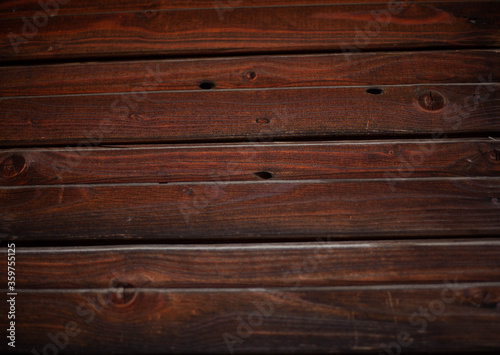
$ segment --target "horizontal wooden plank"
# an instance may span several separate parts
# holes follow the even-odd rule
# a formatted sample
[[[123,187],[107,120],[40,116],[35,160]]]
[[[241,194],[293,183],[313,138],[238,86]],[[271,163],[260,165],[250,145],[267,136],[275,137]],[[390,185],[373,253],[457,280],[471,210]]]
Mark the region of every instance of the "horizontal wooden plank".
[[[262,179],[262,171],[271,174],[273,179],[286,180],[311,179],[435,177],[478,176],[500,176],[500,141],[489,139],[436,139],[432,140],[417,140],[322,142],[294,143],[254,143],[142,146],[118,146],[91,148],[49,148],[0,150],[0,186],[72,184],[213,181],[254,181]]]
[[[89,146],[107,143],[149,143],[231,139],[238,140],[268,141],[273,139],[296,138],[383,135],[428,135],[433,138],[439,138],[449,133],[478,133],[490,135],[500,131],[500,113],[499,84],[379,86],[379,88],[359,87],[295,88],[280,89],[208,90],[169,92],[60,96],[0,98],[0,146],[14,146],[62,144]]]
[[[228,290],[210,289],[204,291],[190,290],[147,290],[124,288],[72,291],[19,291],[16,297],[16,347],[11,352],[48,353],[64,346],[64,353],[121,354],[180,352],[220,353],[241,352],[306,352],[353,353],[368,352],[390,354],[398,347],[405,352],[469,351],[473,352],[498,349],[500,345],[500,315],[498,311],[500,296],[500,283],[446,284],[423,286],[380,286],[353,288],[340,288]],[[2,317],[0,325],[7,330],[7,317]],[[8,302],[3,301],[0,307],[7,313]],[[1,345],[1,350],[6,351],[8,346],[5,340]]]
[[[7,97],[11,96],[108,93],[142,91],[197,90],[201,82],[209,80],[214,83],[216,89],[261,88],[294,87],[343,85],[385,85],[451,83],[484,83],[500,81],[500,51],[487,51],[462,50],[458,51],[437,51],[381,53],[354,53],[348,57],[342,54],[266,56],[120,62],[71,63],[67,64],[0,67],[0,96]]]
[[[19,247],[16,251],[16,288],[21,289],[83,289],[116,287],[121,284],[136,288],[207,288],[344,286],[381,284],[441,283],[446,280],[461,282],[497,282],[500,278],[500,241],[491,239],[422,241],[416,240],[357,242],[327,242],[325,237],[325,242],[209,245],[145,245],[85,247]],[[7,275],[6,263],[1,263],[0,270]],[[3,247],[1,254],[6,261],[7,248]]]
[[[19,240],[93,239],[98,238],[112,240],[127,238],[142,238],[180,241],[184,239],[213,241],[217,240],[312,239],[322,236],[329,236],[333,238],[422,237],[437,236],[498,235],[500,231],[500,178],[432,178],[395,179],[313,181],[311,180],[289,181],[144,184],[106,185],[77,185],[0,188],[0,231],[4,239]]]
[[[164,10],[195,9],[199,8],[212,9],[218,12],[220,20],[224,20],[226,16],[230,16],[231,12],[236,8],[258,7],[292,5],[296,6],[305,5],[358,4],[386,4],[388,7],[391,1],[385,0],[273,0],[271,4],[265,0],[191,0],[188,2],[184,0],[165,0],[143,1],[139,2],[132,0],[104,0],[97,4],[92,0],[67,1],[61,0],[57,0],[57,6],[51,0],[46,0],[39,3],[23,0],[11,0],[0,2],[0,18],[21,18],[22,16],[31,17],[38,11],[42,10],[51,15],[90,14],[123,11],[129,11],[139,12],[151,10],[159,11]],[[478,0],[441,0],[441,2],[473,2]],[[406,2],[411,3],[429,2],[428,0],[412,0]]]
[[[222,21],[219,13],[212,8],[208,9],[102,13],[82,15],[43,17],[32,19],[11,18],[0,21],[0,31],[9,35],[0,37],[0,61],[55,59],[59,60],[110,57],[124,57],[253,53],[277,52],[387,50],[426,48],[494,48],[500,44],[500,25],[497,20],[498,3],[487,1],[477,2],[429,2],[421,3],[329,5],[317,6],[286,6],[235,8]]]

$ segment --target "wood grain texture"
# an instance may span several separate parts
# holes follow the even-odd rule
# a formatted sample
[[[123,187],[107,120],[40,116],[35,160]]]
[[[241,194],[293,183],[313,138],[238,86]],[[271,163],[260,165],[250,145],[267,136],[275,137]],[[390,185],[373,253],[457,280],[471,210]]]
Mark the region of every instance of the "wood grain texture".
[[[260,172],[269,172],[275,180],[364,178],[387,178],[481,176],[500,176],[500,141],[489,139],[430,140],[360,141],[333,142],[275,143],[207,144],[147,146],[116,146],[92,148],[49,148],[0,150],[0,186],[74,184],[130,183],[224,181],[258,181]]]
[[[495,47],[500,44],[500,25],[497,20],[498,2],[446,2],[406,3],[399,5],[390,14],[388,4],[373,4],[306,6],[285,6],[236,8],[222,21],[214,8],[177,11],[120,12],[97,14],[45,17],[43,26],[27,28],[26,20],[15,18],[5,19],[0,22],[0,32],[11,35],[0,37],[0,61],[8,61],[53,59],[62,60],[107,57],[130,57],[186,55],[229,54],[318,51],[332,52],[368,50],[389,50],[426,48],[476,48]],[[388,13],[390,18],[377,15]]]
[[[24,321],[17,331],[17,345],[14,352],[47,351],[54,340],[65,346],[64,353],[121,354],[180,352],[219,353],[242,352],[262,352],[272,349],[277,352],[384,353],[384,347],[403,338],[405,343],[404,351],[492,351],[500,347],[499,283],[480,283],[443,285],[397,286],[380,286],[352,288],[256,289],[210,290],[144,290],[119,287],[99,290],[61,291],[19,291],[17,298],[18,317]],[[6,317],[0,320],[0,325],[6,329]],[[3,342],[0,348],[5,351],[8,346]],[[0,308],[5,309],[8,303],[2,302]],[[228,349],[224,336],[232,347]],[[427,312],[428,320],[421,313]]]
[[[90,14],[123,11],[144,12],[142,11],[154,10],[158,11],[163,10],[196,9],[212,9],[220,14],[220,19],[224,20],[235,8],[260,7],[291,5],[297,6],[304,5],[359,4],[384,4],[388,6],[392,2],[385,0],[275,0],[271,2],[264,0],[192,0],[188,2],[184,0],[149,0],[145,1],[123,0],[104,0],[99,2],[99,4],[92,0],[69,1],[59,0],[57,8],[49,0],[41,1],[45,5],[50,4],[49,10],[39,4],[29,0],[5,0],[0,3],[0,18],[19,18],[23,16],[31,17],[38,11],[43,10],[47,12],[50,11],[56,15],[83,14]],[[441,2],[475,2],[478,0],[441,0]],[[413,3],[424,3],[429,0],[412,0],[406,2]]]
[[[494,135],[500,131],[500,105],[498,84],[431,85],[383,86],[372,90],[368,87],[303,88],[235,90],[203,90],[182,92],[139,93],[61,96],[0,98],[0,119],[3,128],[0,132],[0,146],[25,146],[59,144],[71,144],[79,146],[90,146],[108,143],[144,143],[227,140],[240,140],[265,141],[289,138],[327,138],[347,136],[370,136],[427,135],[431,138],[440,138],[449,133]]]
[[[229,240],[233,241],[272,239],[280,240],[307,239],[311,240],[320,236],[330,236],[335,239],[350,238],[465,236],[498,235],[500,230],[500,178],[444,178],[426,179],[411,179],[337,180],[329,181],[315,180],[256,182],[183,183],[155,184],[49,186],[31,187],[0,187],[0,231],[6,239],[15,240],[98,239],[119,240],[125,238],[159,239],[165,241],[197,240],[202,241]]]
[[[232,57],[220,58],[117,62],[74,63],[55,65],[39,65],[0,67],[0,96],[6,97],[13,96],[62,95],[145,91],[198,90],[201,82],[208,79],[215,84],[217,89],[298,87],[344,85],[383,85],[457,83],[489,83],[500,82],[500,51],[489,51],[460,50],[453,51],[393,52],[353,53],[348,56],[340,54]]]
[[[365,285],[442,283],[446,280],[458,282],[497,282],[500,278],[500,241],[491,239],[461,240],[437,240],[427,241],[413,240],[357,242],[327,242],[327,238],[320,238],[323,242],[207,245],[155,245],[60,247],[18,247],[16,255],[16,284],[18,289],[84,289],[116,287],[127,284],[129,288],[200,288],[284,287],[360,286]],[[1,262],[0,270],[7,275],[6,262]],[[0,253],[6,261],[6,247]]]
[[[463,352],[497,352],[500,347],[500,136],[500,1],[409,0],[393,3],[382,0],[101,0],[9,0],[0,2],[0,238],[0,274],[8,275],[6,243],[16,242],[16,348],[0,343],[0,353],[60,354],[217,353],[303,353],[382,354]],[[0,328],[8,330],[10,318],[2,316]],[[1,315],[7,314],[10,304],[0,301]]]

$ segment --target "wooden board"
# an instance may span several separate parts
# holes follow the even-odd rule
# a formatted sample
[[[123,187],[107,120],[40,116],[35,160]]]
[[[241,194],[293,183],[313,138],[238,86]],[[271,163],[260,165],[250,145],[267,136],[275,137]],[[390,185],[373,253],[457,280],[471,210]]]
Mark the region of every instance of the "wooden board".
[[[275,239],[280,240],[313,239],[319,236],[330,236],[336,239],[390,237],[394,238],[439,236],[498,235],[500,228],[500,178],[414,178],[334,180],[306,180],[280,181],[142,184],[37,186],[0,187],[0,233],[11,240],[98,239],[116,240],[132,238],[159,239],[166,241],[197,240],[202,241]]]
[[[67,353],[120,354],[179,352],[260,352],[272,349],[278,352],[315,352],[354,353],[362,351],[384,353],[386,347],[406,351],[493,351],[500,346],[500,318],[497,307],[500,296],[500,282],[463,284],[449,287],[444,283],[440,285],[394,286],[367,286],[343,288],[263,289],[212,289],[208,290],[178,289],[131,289],[119,288],[96,290],[41,291],[37,290],[19,291],[17,298],[18,316],[22,323],[17,332],[17,345],[14,352],[48,351],[59,346]],[[6,324],[5,317],[0,321],[3,328]],[[8,303],[2,302],[1,308],[6,309]],[[1,348],[4,352],[7,347],[3,342]]]
[[[16,278],[0,307],[2,316],[16,312],[16,348],[0,342],[0,353],[60,354],[219,353],[335,353],[339,354],[496,353],[500,347],[500,45],[499,1],[275,0],[102,0],[8,0],[0,3],[0,258],[0,273]],[[0,318],[0,327],[10,332],[8,316]]]
[[[222,19],[214,7],[183,10],[118,11],[114,12],[63,15],[48,17],[43,11],[35,18],[5,18],[0,23],[0,32],[11,35],[0,37],[0,61],[14,63],[20,60],[69,60],[114,57],[153,57],[188,55],[300,52],[356,52],[362,50],[383,50],[445,48],[492,48],[500,44],[500,25],[497,20],[498,3],[493,1],[475,2],[427,2],[395,4],[351,4],[347,5],[236,7]]]
[[[264,140],[322,138],[364,136],[396,136],[425,135],[430,138],[439,138],[447,134],[494,134],[500,132],[500,120],[497,114],[500,106],[498,84],[488,85],[431,85],[385,86],[375,89],[367,87],[341,87],[288,89],[222,90],[204,90],[184,92],[175,92],[29,97],[0,98],[0,120],[4,126],[0,134],[0,146],[23,146],[61,144],[84,146],[114,143],[144,143],[228,140]]]
[[[274,0],[271,2],[264,0],[222,0],[218,1],[210,0],[191,0],[187,2],[184,0],[165,0],[143,1],[139,2],[132,0],[104,0],[97,4],[92,0],[69,1],[61,0],[57,0],[59,6],[56,7],[53,3],[48,0],[42,2],[43,7],[39,4],[24,0],[9,0],[0,3],[0,18],[18,18],[24,16],[31,17],[38,11],[42,10],[49,11],[55,15],[84,14],[89,14],[111,12],[116,12],[117,8],[123,11],[132,11],[139,12],[151,10],[174,10],[204,8],[213,9],[219,13],[222,20],[232,12],[235,8],[260,7],[291,5],[297,6],[304,5],[358,4],[384,4],[389,7],[390,2],[386,0],[309,0],[306,2],[303,0]],[[441,2],[477,2],[477,0],[441,0]],[[428,2],[428,0],[412,0],[407,3],[423,3]]]
[[[500,241],[495,239],[371,241],[355,242],[328,242],[328,237],[307,243],[223,244],[167,245],[162,244],[65,247],[18,247],[16,252],[17,288],[35,290],[101,289],[125,284],[129,288],[185,288],[200,289],[221,288],[290,287],[294,288],[336,286],[441,284],[447,280],[451,282],[497,282],[500,278]],[[0,263],[0,270],[7,275],[7,263]],[[6,248],[2,248],[0,255],[6,259]]]
[[[498,281],[500,243],[492,238],[472,241],[391,241],[324,243],[199,245],[154,245],[83,247],[18,248],[16,255],[17,274],[16,317],[18,324],[16,353],[26,352],[39,353],[62,350],[69,353],[124,354],[142,352],[257,352],[272,348],[279,352],[312,352],[355,353],[366,351],[391,354],[395,351],[435,351],[492,350],[498,347],[500,287]],[[0,349],[5,352],[7,347],[3,342]],[[1,308],[6,309],[8,303],[2,303]],[[7,326],[3,318],[0,325]]]
[[[0,186],[76,184],[129,183],[226,181],[258,181],[265,177],[281,180],[365,178],[453,177],[500,176],[500,142],[492,139],[436,139],[430,140],[355,141],[337,142],[308,142],[287,143],[283,142],[257,143],[170,145],[144,146],[116,146],[87,148],[83,147],[49,148],[0,150]]]
[[[201,82],[210,81],[215,84],[214,90],[225,89],[242,89],[331,86],[361,86],[458,83],[477,83],[479,87],[478,92],[483,95],[489,92],[483,88],[483,84],[491,84],[500,82],[500,52],[496,50],[461,50],[455,51],[383,52],[340,54],[251,56],[240,57],[175,59],[146,61],[70,63],[62,64],[0,67],[0,97],[62,95],[106,93],[121,93],[187,90],[198,90]]]

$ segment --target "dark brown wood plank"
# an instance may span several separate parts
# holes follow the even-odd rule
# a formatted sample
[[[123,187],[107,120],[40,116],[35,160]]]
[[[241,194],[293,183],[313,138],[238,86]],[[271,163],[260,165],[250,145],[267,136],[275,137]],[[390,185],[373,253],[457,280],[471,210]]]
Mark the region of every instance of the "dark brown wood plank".
[[[390,135],[427,135],[431,138],[440,138],[449,133],[471,134],[476,133],[491,135],[500,131],[500,105],[498,84],[476,84],[448,85],[435,85],[381,86],[375,89],[363,87],[302,88],[239,90],[208,90],[150,93],[138,93],[61,96],[0,98],[0,146],[25,146],[59,144],[71,144],[81,146],[91,146],[105,143],[174,142],[224,139],[261,141],[290,138]]]
[[[72,63],[68,64],[0,67],[0,96],[10,96],[107,93],[143,91],[198,90],[201,82],[209,79],[219,89],[294,87],[342,85],[385,85],[451,83],[484,83],[500,81],[500,51],[485,51],[461,50],[459,51],[448,51],[384,53],[354,53],[348,57],[343,54],[264,56],[144,61],[118,62]]]
[[[432,177],[481,176],[500,176],[500,141],[489,139],[436,139],[430,140],[365,141],[289,143],[252,143],[144,146],[119,146],[92,148],[49,148],[0,150],[0,186],[72,184],[218,181],[260,181],[259,172],[269,172],[274,179],[285,180],[310,179]]]
[[[500,280],[500,241],[488,239],[482,240],[442,240],[424,241],[414,240],[358,242],[326,242],[327,238],[322,242],[275,244],[186,245],[147,245],[84,247],[18,247],[16,253],[16,288],[21,289],[82,289],[115,287],[120,284],[138,288],[198,288],[347,286],[379,284],[441,283],[446,280],[461,282],[495,282]],[[7,275],[6,263],[1,263],[0,270]],[[5,247],[0,254],[7,260]]]
[[[313,5],[346,4],[386,4],[388,8],[394,5],[389,1],[383,0],[274,0],[271,2],[264,0],[192,0],[188,1],[182,0],[149,0],[145,1],[123,0],[102,0],[98,4],[92,0],[67,1],[63,0],[57,0],[57,6],[49,0],[45,0],[41,2],[44,6],[38,3],[28,0],[5,0],[0,3],[0,18],[20,18],[23,16],[30,18],[38,11],[42,10],[50,15],[89,14],[122,11],[132,11],[139,12],[151,10],[188,9],[205,8],[212,9],[218,13],[221,20],[224,20],[226,16],[230,16],[232,11],[236,8],[242,8],[258,6],[260,7],[290,5]],[[441,0],[441,2],[476,2],[473,0]],[[428,2],[428,0],[413,0],[404,2],[413,3]]]
[[[450,284],[444,282],[440,285],[402,286],[380,286],[352,288],[269,289],[201,290],[145,290],[120,287],[100,290],[60,291],[19,291],[16,300],[16,347],[13,352],[30,352],[37,354],[56,346],[54,342],[64,345],[64,353],[125,354],[178,352],[223,353],[249,351],[259,353],[266,351],[283,352],[310,352],[350,353],[369,352],[385,354],[384,348],[400,346],[402,352],[481,351],[498,349],[500,345],[500,315],[498,311],[500,296],[500,283]],[[2,317],[0,325],[7,330],[7,317]],[[7,344],[3,341],[0,349],[6,352]],[[4,300],[0,307],[5,310],[8,305]]]
[[[313,239],[322,236],[330,236],[335,239],[350,238],[457,236],[499,235],[500,229],[500,178],[416,178],[410,179],[340,180],[312,180],[290,181],[145,184],[111,185],[78,185],[27,187],[0,187],[0,232],[6,240],[104,239],[143,238],[177,241],[185,240],[251,240],[274,239],[280,240]]]
[[[425,48],[474,48],[497,47],[500,43],[500,25],[497,20],[499,2],[453,2],[405,3],[392,8],[393,14],[388,11],[389,4],[364,4],[309,6],[283,6],[236,8],[222,21],[215,9],[175,10],[136,12],[127,12],[47,17],[37,20],[45,25],[28,29],[27,20],[16,18],[5,19],[0,22],[0,32],[8,35],[0,38],[0,61],[55,59],[59,60],[106,57],[121,57],[223,54],[281,52],[325,51],[332,52],[370,50],[389,50]]]

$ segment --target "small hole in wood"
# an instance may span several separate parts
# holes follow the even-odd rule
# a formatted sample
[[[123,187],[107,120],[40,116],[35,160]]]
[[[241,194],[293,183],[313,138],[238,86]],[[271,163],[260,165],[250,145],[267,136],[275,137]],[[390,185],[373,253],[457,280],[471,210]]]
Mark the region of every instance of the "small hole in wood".
[[[214,88],[216,84],[211,81],[204,81],[199,84],[199,87],[204,90],[210,90]]]
[[[261,172],[257,172],[253,174],[261,179],[271,179],[273,176],[273,174],[269,172],[263,171],[259,171]]]
[[[270,123],[270,119],[266,118],[260,118],[256,119],[256,122],[262,124],[266,124]]]
[[[366,93],[374,95],[378,95],[383,93],[383,90],[381,88],[373,87],[374,88],[370,88],[366,90]]]

